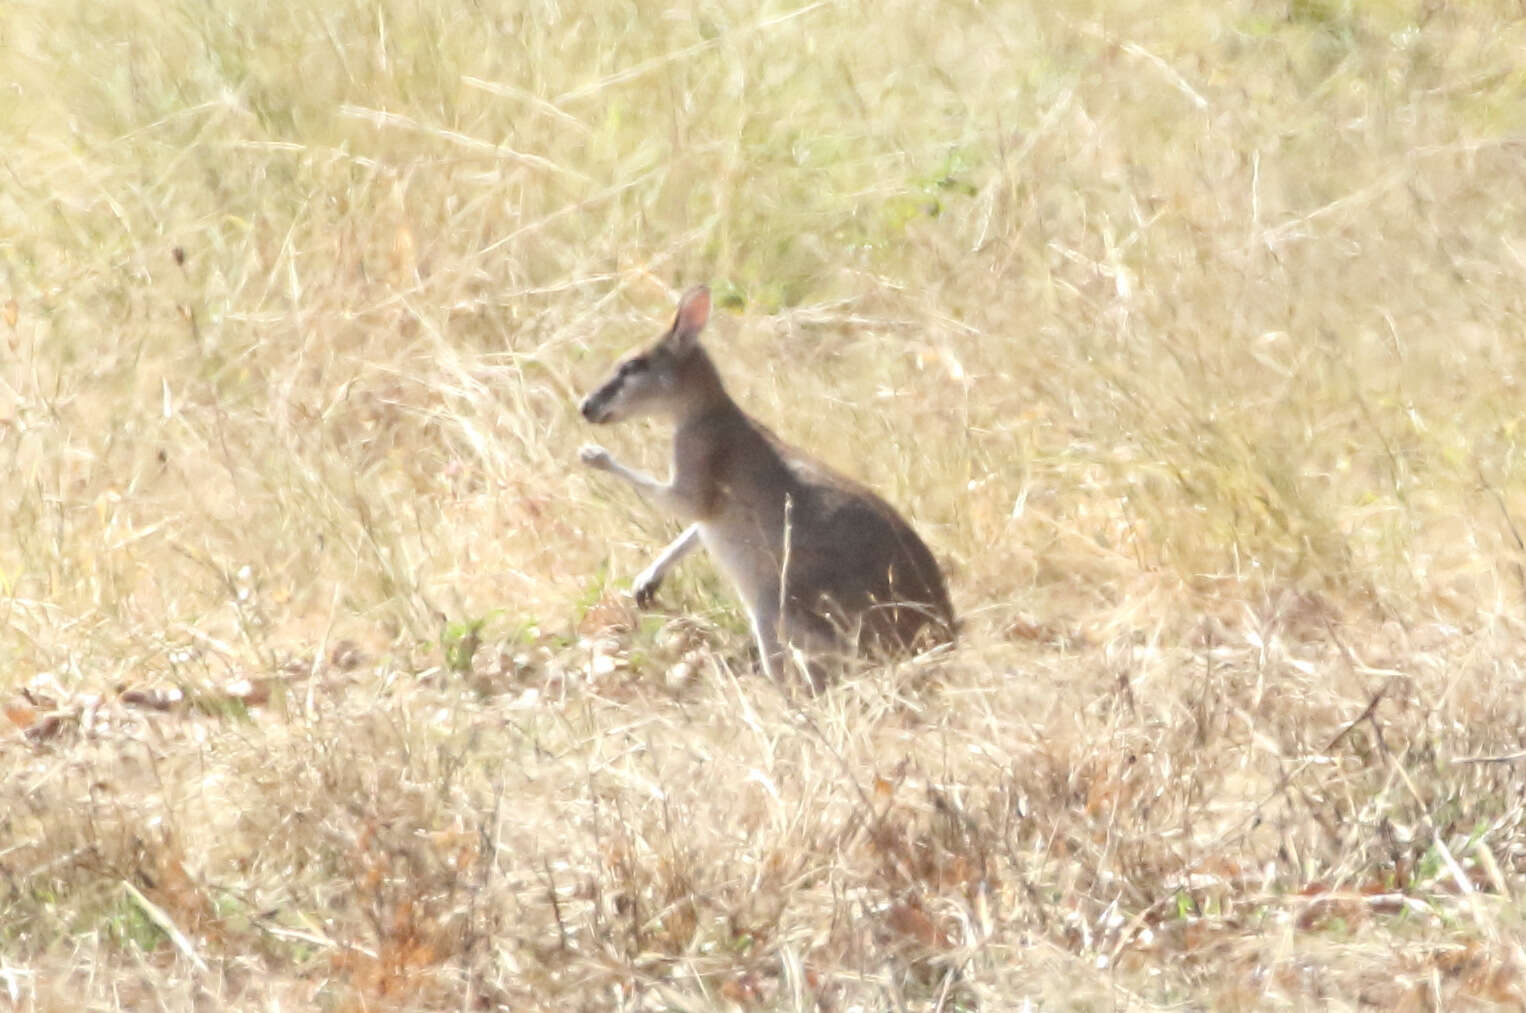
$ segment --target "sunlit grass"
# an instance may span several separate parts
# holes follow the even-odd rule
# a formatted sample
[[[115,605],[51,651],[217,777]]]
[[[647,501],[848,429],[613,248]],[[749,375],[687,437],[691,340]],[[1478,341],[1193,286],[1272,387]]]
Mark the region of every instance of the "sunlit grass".
[[[1526,23],[1516,3],[930,4],[339,5],[76,3],[12,4],[0,33],[0,662],[0,988],[23,1008],[444,1008],[906,1009],[1444,1006],[1521,1001],[1521,635],[1526,480],[1519,449],[1526,264]],[[721,307],[705,337],[737,397],[771,427],[887,494],[945,561],[966,632],[953,656],[862,673],[817,699],[782,695],[756,672],[731,590],[699,559],[665,584],[658,612],[639,616],[620,591],[672,529],[576,467],[577,398],[619,352],[663,326],[682,287],[705,280]],[[660,425],[602,432],[620,456],[660,471],[667,453]]]

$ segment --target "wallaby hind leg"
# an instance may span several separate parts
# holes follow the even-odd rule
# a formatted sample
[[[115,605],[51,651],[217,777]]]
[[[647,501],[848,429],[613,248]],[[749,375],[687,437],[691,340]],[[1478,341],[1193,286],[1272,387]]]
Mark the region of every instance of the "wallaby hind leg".
[[[842,673],[847,642],[833,624],[819,616],[796,611],[787,622],[788,650],[792,669],[804,677],[813,692],[821,692]]]
[[[748,606],[748,616],[765,674],[776,683],[781,683],[787,669],[787,654],[780,636],[780,619],[777,605],[766,603],[759,607]]]
[[[749,611],[749,618],[765,674],[781,687],[790,684],[796,676],[801,676],[813,692],[821,692],[830,680],[834,661],[841,663],[840,646],[836,639],[817,630],[800,628],[787,621],[782,622],[777,605],[769,604]]]

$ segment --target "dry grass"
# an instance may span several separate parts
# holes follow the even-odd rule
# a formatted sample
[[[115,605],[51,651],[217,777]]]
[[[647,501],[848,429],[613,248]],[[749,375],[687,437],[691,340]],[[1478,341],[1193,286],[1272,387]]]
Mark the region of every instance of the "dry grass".
[[[0,992],[16,1009],[1460,1009],[1526,1005],[1526,758],[1526,478],[1520,412],[1526,341],[1526,18],[1518,4],[1348,0],[750,5],[408,4],[282,5],[20,0],[0,25],[0,536]],[[705,279],[722,299],[709,339],[744,404],[901,504],[947,563],[968,635],[952,657],[863,672],[816,699],[781,693],[757,674],[730,595],[700,560],[664,590],[665,612],[637,616],[619,590],[669,531],[629,497],[575,469],[576,397],[619,349],[661,326],[677,288]],[[660,467],[663,433],[637,425],[608,435],[618,453]]]

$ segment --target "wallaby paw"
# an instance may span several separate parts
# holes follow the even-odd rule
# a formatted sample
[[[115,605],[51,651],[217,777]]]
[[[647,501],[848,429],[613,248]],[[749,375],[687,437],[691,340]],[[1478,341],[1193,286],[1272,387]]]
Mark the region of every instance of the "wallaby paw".
[[[584,465],[601,470],[607,470],[613,465],[613,460],[609,452],[604,448],[596,444],[586,444],[579,449],[579,459]]]
[[[662,582],[662,576],[644,571],[633,580],[632,591],[637,606],[643,609],[648,609],[653,604]]]

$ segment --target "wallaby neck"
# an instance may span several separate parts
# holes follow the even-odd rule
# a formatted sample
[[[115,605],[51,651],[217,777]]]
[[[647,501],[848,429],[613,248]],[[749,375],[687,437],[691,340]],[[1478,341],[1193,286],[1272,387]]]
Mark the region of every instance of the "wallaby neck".
[[[728,393],[713,362],[702,348],[696,347],[683,363],[678,380],[678,389],[683,392],[682,404],[677,412],[675,421],[680,428],[716,418],[741,414],[741,410]]]

